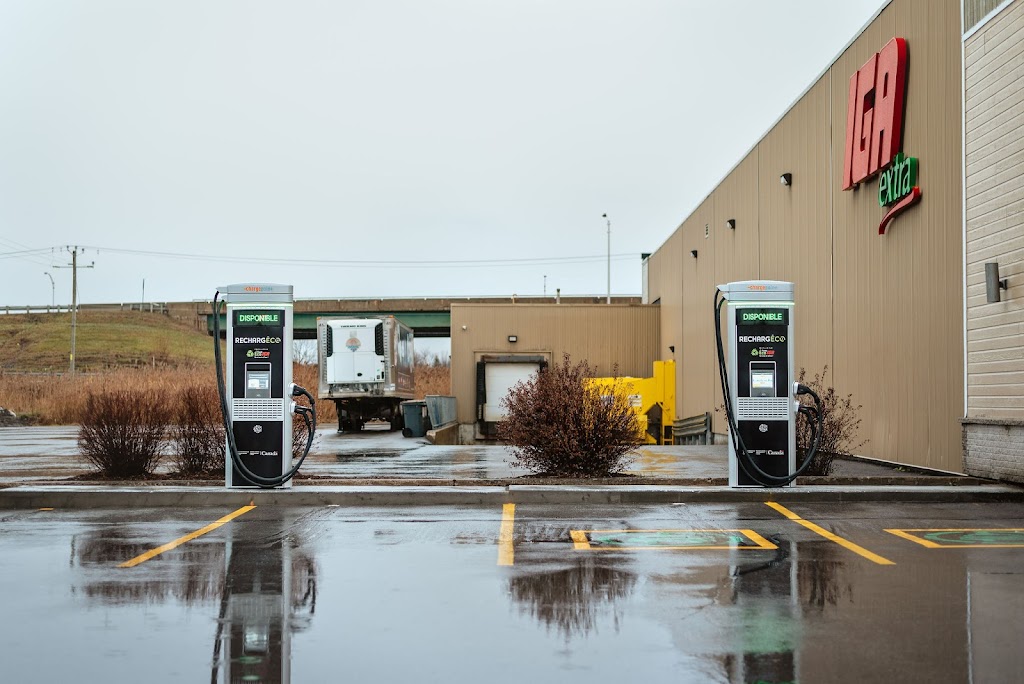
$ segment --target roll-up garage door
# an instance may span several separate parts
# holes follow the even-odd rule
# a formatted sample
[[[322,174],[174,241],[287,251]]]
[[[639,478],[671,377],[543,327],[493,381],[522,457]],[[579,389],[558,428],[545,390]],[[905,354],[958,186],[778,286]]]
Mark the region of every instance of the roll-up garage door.
[[[539,370],[541,364],[519,362],[509,363],[491,362],[485,364],[485,378],[486,400],[483,406],[483,420],[487,422],[498,422],[505,419],[505,412],[501,405],[502,400],[506,397],[509,391],[516,383],[527,380]]]

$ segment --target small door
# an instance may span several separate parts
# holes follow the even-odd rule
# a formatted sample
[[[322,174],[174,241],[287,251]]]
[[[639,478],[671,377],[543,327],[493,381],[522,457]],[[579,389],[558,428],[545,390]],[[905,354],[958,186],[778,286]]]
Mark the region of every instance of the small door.
[[[505,413],[501,403],[513,386],[520,381],[525,381],[538,372],[540,367],[538,363],[485,363],[485,383],[486,401],[483,408],[483,420],[487,422],[498,422],[505,419]]]

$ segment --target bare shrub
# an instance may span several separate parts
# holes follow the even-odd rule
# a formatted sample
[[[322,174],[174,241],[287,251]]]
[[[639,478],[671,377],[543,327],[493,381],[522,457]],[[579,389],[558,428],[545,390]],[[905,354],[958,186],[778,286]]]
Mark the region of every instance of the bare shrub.
[[[141,478],[152,474],[164,454],[164,440],[172,413],[162,393],[144,390],[115,389],[101,392],[89,391],[83,405],[78,440],[79,449],[84,457],[106,476],[122,478]]]
[[[616,383],[610,394],[602,395],[603,390],[583,381],[593,375],[593,370],[585,360],[573,365],[567,353],[560,365],[553,365],[525,382],[517,383],[502,401],[508,419],[498,425],[498,437],[509,445],[513,455],[512,465],[548,475],[576,477],[601,477],[620,471],[631,462],[630,452],[642,443],[642,434],[626,390],[621,384]]]
[[[209,383],[194,383],[183,386],[176,394],[173,407],[174,421],[170,428],[170,435],[173,440],[172,457],[177,473],[188,477],[223,473],[225,466],[225,436],[218,392],[212,377]]]
[[[860,426],[862,421],[858,414],[863,405],[854,405],[851,394],[840,396],[833,387],[827,384],[828,365],[826,365],[820,374],[816,374],[812,380],[806,380],[806,370],[801,368],[797,381],[809,387],[818,394],[822,402],[822,432],[817,452],[812,463],[804,473],[808,475],[830,475],[833,469],[833,462],[836,457],[850,456],[866,444],[867,440],[857,441]],[[797,461],[802,464],[812,439],[812,428],[809,420],[797,420]],[[808,395],[802,395],[801,400],[805,405],[814,406],[813,398]]]

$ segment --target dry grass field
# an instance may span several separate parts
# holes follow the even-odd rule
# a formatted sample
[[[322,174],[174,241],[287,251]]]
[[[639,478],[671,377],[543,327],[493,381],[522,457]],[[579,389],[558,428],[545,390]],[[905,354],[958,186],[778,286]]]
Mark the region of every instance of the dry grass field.
[[[153,391],[176,397],[180,388],[197,384],[216,388],[212,339],[205,333],[175,322],[159,314],[136,312],[80,313],[77,340],[76,375],[66,374],[70,341],[70,314],[0,315],[0,405],[39,424],[77,424],[87,395],[130,388]],[[416,396],[421,398],[427,394],[448,394],[450,390],[450,366],[433,357],[417,355]],[[316,394],[318,369],[315,363],[294,363],[293,381]],[[317,402],[318,420],[321,425],[329,425],[338,420],[333,402]]]

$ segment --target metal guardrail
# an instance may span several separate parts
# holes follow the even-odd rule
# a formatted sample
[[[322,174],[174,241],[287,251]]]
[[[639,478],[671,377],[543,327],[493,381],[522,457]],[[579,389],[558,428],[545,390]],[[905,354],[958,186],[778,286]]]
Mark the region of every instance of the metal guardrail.
[[[70,305],[54,305],[52,306],[4,306],[0,307],[0,313],[7,314],[53,313],[68,313],[72,310]]]
[[[675,421],[674,420],[672,431],[674,445],[708,445],[714,443],[714,436],[711,429],[711,416],[710,412],[705,413]]]
[[[456,399],[454,396],[432,395],[427,395],[425,399],[430,422],[434,429],[442,427],[449,424],[457,422],[457,412]]]
[[[101,304],[78,304],[78,311],[135,311],[166,314],[169,310],[167,304],[163,302],[153,302],[147,303],[137,302],[135,303]],[[70,305],[33,305],[17,306],[5,305],[0,307],[0,314],[62,313],[70,313],[72,308]]]

